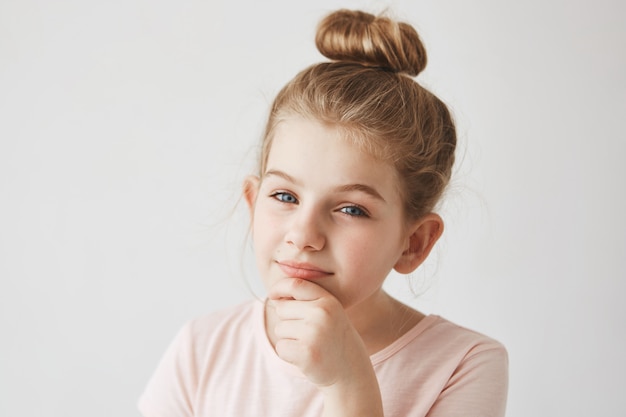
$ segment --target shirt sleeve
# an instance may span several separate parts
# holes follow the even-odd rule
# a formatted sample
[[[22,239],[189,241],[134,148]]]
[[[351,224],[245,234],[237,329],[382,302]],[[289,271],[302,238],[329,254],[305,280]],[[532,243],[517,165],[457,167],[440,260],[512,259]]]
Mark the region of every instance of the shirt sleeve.
[[[197,376],[195,370],[195,356],[193,347],[191,323],[188,323],[182,328],[166,350],[138,402],[138,408],[144,417],[193,417],[193,400],[197,385]]]
[[[477,346],[466,355],[453,374],[445,387],[427,414],[428,417],[501,417],[505,416],[508,387],[508,357],[505,347],[495,342],[487,346]]]

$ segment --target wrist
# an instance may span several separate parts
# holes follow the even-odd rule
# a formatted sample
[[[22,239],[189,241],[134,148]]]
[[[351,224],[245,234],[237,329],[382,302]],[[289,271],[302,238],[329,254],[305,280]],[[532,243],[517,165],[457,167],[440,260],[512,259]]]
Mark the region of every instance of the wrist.
[[[323,417],[341,417],[345,416],[376,417],[383,417],[383,413],[382,400],[378,383],[373,369],[366,375],[352,378],[346,381],[340,381],[328,386],[322,387],[320,389],[324,397],[324,408]]]

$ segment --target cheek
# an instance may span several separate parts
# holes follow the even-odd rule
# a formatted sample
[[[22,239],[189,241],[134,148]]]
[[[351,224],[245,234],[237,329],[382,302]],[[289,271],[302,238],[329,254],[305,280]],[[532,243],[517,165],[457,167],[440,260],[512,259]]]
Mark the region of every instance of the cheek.
[[[261,219],[256,219],[254,226],[253,224],[252,235],[254,248],[255,252],[261,252],[267,245],[268,236],[267,231],[267,223],[259,220]]]
[[[344,245],[342,249],[342,254],[348,268],[362,277],[371,273],[377,276],[375,269],[380,268],[383,256],[381,256],[381,248],[376,242],[372,242],[371,239],[362,239],[358,240],[352,240],[351,244]]]
[[[374,275],[385,274],[391,270],[401,255],[401,246],[398,242],[386,241],[383,239],[377,239],[376,236],[384,236],[384,230],[380,234],[376,234],[365,237],[361,237],[356,239],[352,239],[352,244],[345,246],[343,250],[344,257],[352,268],[368,275],[371,273]]]
[[[263,206],[258,206],[254,214],[254,219],[252,227],[252,234],[255,250],[259,250],[271,243],[275,242],[280,239],[280,228],[281,222],[276,218],[267,214],[267,213]]]

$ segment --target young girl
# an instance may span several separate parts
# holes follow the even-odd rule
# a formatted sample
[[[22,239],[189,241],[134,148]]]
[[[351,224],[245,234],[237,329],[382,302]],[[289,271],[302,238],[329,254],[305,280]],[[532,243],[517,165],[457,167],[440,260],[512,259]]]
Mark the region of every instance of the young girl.
[[[316,44],[321,53],[331,60],[303,70],[281,90],[273,104],[263,139],[259,174],[245,179],[244,196],[250,211],[253,242],[258,270],[268,293],[266,302],[253,301],[188,322],[171,344],[138,404],[145,417],[224,416],[425,416],[504,416],[507,388],[507,354],[502,345],[487,337],[453,324],[438,316],[426,316],[394,299],[383,291],[382,284],[392,268],[404,274],[414,271],[423,262],[442,233],[443,221],[433,210],[450,178],[456,142],[455,126],[445,105],[412,78],[425,68],[426,55],[418,35],[411,26],[358,11],[340,10],[323,19],[317,31]]]

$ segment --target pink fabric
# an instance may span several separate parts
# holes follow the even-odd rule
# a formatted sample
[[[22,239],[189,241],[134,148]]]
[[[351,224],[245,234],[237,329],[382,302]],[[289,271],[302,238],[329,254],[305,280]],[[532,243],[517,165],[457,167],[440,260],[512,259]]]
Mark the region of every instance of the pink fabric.
[[[178,417],[189,416],[236,417],[251,416],[312,417],[321,415],[323,403],[319,393],[296,368],[277,357],[265,334],[263,304],[258,301],[253,301],[193,320],[184,326],[169,347],[139,401],[139,408],[145,417]],[[501,344],[483,335],[456,325],[438,316],[431,315],[425,318],[406,334],[389,346],[370,357],[379,381],[386,416],[418,416],[441,417],[468,416],[497,417],[504,416],[508,381],[508,366],[507,353]]]

